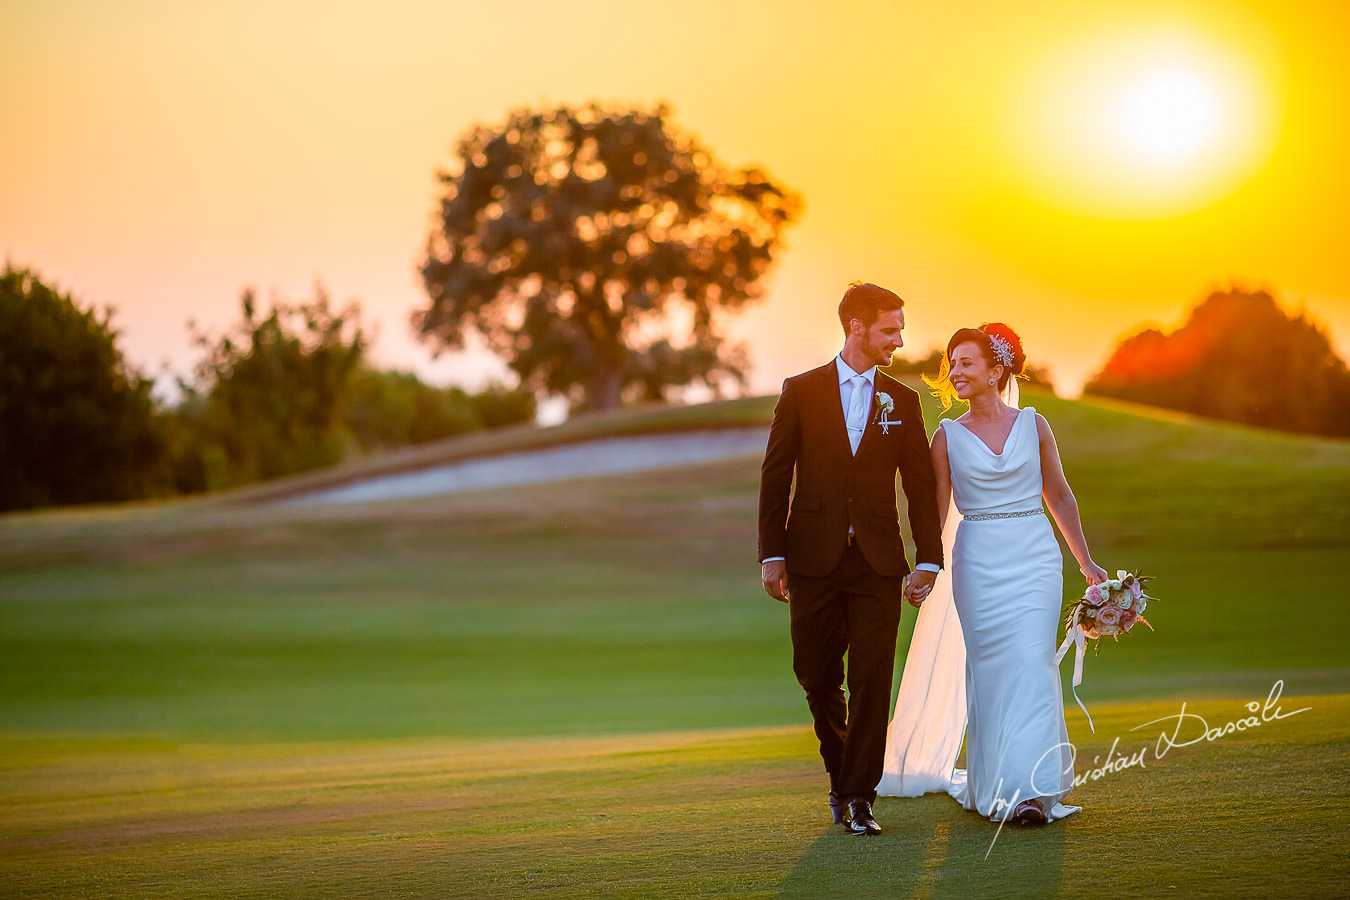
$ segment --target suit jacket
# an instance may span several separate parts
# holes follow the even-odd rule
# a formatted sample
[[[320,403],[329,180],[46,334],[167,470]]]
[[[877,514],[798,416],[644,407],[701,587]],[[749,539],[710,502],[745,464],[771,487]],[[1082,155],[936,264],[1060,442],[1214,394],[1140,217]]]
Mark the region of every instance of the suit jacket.
[[[786,380],[773,417],[761,473],[759,504],[759,559],[785,556],[788,573],[822,577],[833,571],[846,549],[851,524],[860,550],[874,570],[883,575],[903,576],[909,573],[898,518],[896,490],[897,471],[909,504],[909,520],[917,551],[917,562],[943,564],[935,478],[917,392],[880,372],[876,372],[871,409],[856,455],[851,452],[842,408],[836,363],[832,360],[824,366]],[[885,432],[879,422],[876,392],[889,393],[895,405]]]

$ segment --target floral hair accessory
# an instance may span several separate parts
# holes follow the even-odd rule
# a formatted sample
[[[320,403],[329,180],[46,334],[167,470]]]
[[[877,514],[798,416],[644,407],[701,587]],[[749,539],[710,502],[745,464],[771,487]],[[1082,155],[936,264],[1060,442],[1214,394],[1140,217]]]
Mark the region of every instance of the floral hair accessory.
[[[1004,338],[996,334],[990,333],[988,335],[992,351],[1000,363],[1007,368],[1011,368],[1014,358],[1014,353],[1011,343]]]

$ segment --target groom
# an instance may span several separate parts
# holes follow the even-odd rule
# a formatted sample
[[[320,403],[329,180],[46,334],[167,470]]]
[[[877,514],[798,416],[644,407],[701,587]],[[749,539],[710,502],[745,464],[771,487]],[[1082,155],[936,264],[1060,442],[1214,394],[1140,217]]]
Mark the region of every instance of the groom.
[[[834,819],[859,836],[881,833],[871,811],[882,770],[902,594],[916,607],[928,594],[943,562],[934,473],[917,393],[875,369],[890,364],[892,353],[902,345],[903,299],[874,284],[854,282],[845,293],[838,310],[846,341],[840,354],[826,365],[786,380],[773,417],[762,469],[759,502],[759,551],[764,589],[775,598],[789,603],[794,673],[805,691],[831,787],[829,801]],[[900,473],[919,561],[912,575],[905,556],[896,504],[896,472]],[[848,700],[844,696],[846,652]]]

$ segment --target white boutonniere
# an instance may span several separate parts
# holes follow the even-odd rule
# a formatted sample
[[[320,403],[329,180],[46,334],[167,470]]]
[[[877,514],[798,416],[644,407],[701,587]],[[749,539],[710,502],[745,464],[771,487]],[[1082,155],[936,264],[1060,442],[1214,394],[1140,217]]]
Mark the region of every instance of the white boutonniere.
[[[894,410],[894,400],[890,395],[884,392],[876,392],[877,419],[873,420],[882,426],[883,434],[888,434],[888,426],[892,424],[901,425],[901,420],[891,420],[890,417]]]

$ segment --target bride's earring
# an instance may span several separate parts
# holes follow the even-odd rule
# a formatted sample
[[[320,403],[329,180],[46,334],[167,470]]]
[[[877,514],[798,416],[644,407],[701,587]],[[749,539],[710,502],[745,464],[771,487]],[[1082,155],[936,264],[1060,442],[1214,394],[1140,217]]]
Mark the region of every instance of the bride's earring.
[[[996,379],[992,377],[991,377],[988,382],[991,386],[996,384]]]

